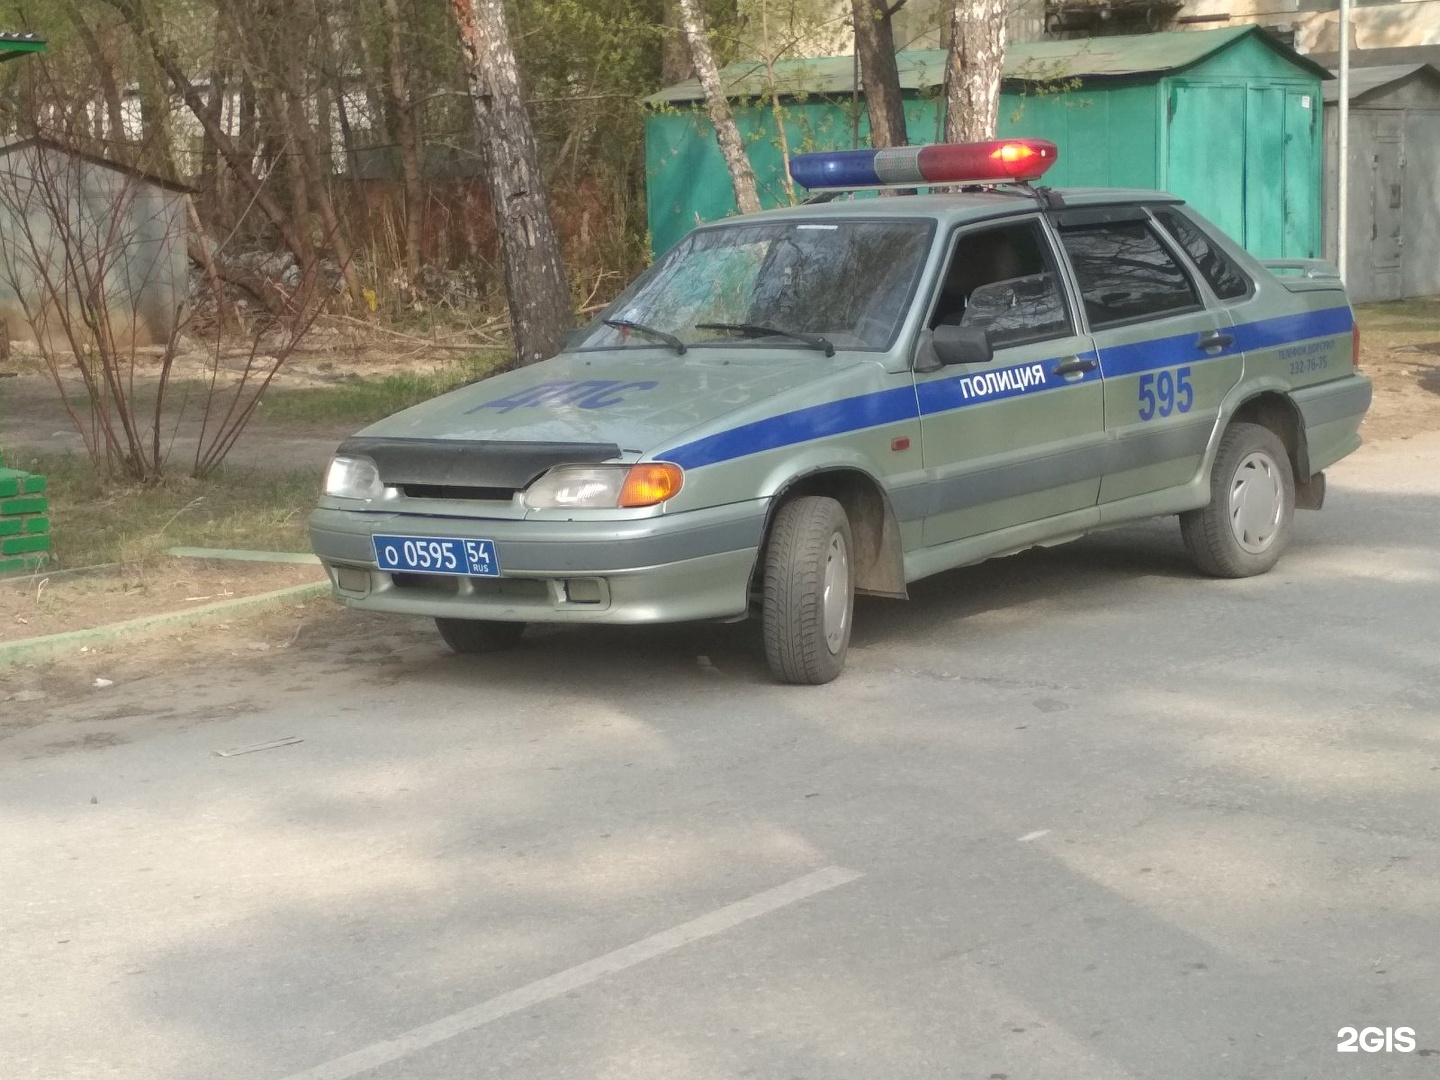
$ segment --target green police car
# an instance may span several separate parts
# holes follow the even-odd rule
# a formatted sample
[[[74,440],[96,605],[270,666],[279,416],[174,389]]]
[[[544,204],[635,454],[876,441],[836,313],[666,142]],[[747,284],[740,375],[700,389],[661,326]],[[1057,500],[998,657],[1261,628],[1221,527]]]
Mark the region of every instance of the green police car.
[[[844,667],[857,593],[904,599],[909,584],[934,573],[1136,519],[1178,514],[1186,547],[1204,573],[1234,578],[1268,571],[1288,543],[1295,508],[1320,508],[1326,467],[1356,449],[1372,386],[1357,370],[1358,334],[1341,280],[1326,263],[1258,261],[1173,196],[1149,191],[1044,189],[1030,186],[1054,159],[1053,143],[1017,141],[797,156],[792,173],[816,195],[806,204],[699,227],[656,263],[553,359],[488,379],[389,417],[340,445],[310,530],[339,600],[357,609],[434,617],[444,641],[461,653],[510,647],[530,622],[627,624],[759,617],[770,671],[786,683],[827,683]],[[837,190],[955,184],[949,192],[852,199]]]

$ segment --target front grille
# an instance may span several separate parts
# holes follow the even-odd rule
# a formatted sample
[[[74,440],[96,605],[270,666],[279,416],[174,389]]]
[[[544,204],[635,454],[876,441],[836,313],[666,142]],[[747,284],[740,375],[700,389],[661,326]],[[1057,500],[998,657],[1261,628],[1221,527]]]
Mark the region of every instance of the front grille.
[[[502,487],[487,487],[458,485],[416,484],[400,484],[400,489],[407,498],[422,499],[439,499],[510,502],[517,489]]]

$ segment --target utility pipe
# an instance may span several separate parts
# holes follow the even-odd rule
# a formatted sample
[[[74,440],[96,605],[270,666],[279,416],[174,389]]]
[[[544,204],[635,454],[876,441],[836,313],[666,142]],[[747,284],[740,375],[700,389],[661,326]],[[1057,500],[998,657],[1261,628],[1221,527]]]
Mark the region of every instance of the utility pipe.
[[[1348,248],[1349,141],[1348,125],[1350,100],[1349,87],[1349,34],[1350,0],[1339,0],[1338,30],[1339,34],[1339,77],[1337,121],[1338,125],[1337,218],[1337,254],[1338,268],[1343,282],[1347,278]]]

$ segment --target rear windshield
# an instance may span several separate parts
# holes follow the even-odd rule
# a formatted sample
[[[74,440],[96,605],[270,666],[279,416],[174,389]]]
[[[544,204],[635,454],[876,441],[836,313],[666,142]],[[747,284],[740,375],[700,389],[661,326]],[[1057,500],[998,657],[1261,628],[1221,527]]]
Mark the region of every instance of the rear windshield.
[[[823,337],[838,349],[885,350],[897,336],[931,243],[934,223],[925,219],[889,219],[739,224],[697,230],[670,251],[603,314],[580,344],[579,348],[611,348],[656,342],[622,328],[603,325],[603,320],[624,321],[673,335],[689,346],[787,343],[783,337],[708,328],[704,324],[773,328],[780,331]]]

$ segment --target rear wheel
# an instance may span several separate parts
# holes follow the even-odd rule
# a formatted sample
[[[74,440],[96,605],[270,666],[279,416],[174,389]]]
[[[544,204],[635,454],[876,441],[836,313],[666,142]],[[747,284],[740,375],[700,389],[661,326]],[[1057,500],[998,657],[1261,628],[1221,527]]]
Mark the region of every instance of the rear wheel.
[[[767,663],[775,678],[791,684],[824,684],[836,678],[844,667],[853,619],[854,576],[852,532],[845,511],[836,500],[817,496],[802,496],[787,503],[777,510],[765,556],[762,622]]]
[[[1288,542],[1294,515],[1295,483],[1286,448],[1276,434],[1263,426],[1236,422],[1223,435],[1211,474],[1211,501],[1206,507],[1180,515],[1182,538],[1198,569],[1213,576],[1235,578],[1265,573],[1275,565]]]
[[[526,624],[522,622],[512,622],[443,618],[436,617],[435,623],[442,638],[453,651],[460,654],[476,654],[503,651],[511,648],[517,644],[523,634]]]

